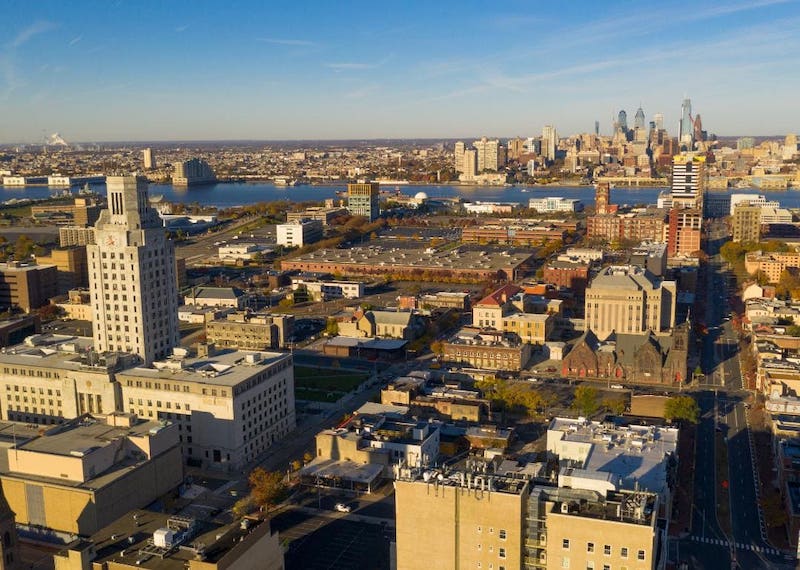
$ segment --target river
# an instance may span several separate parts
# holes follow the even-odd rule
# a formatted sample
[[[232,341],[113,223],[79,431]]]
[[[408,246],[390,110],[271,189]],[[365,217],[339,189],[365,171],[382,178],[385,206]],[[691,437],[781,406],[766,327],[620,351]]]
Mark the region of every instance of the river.
[[[196,202],[221,208],[274,200],[315,201],[338,197],[336,192],[344,190],[344,185],[309,185],[289,187],[260,182],[248,183],[236,182],[186,188],[176,188],[168,184],[151,184],[149,191],[151,196],[162,195],[169,202],[189,203]],[[531,198],[551,196],[580,199],[587,206],[594,204],[594,189],[590,186],[577,187],[559,186],[504,186],[500,187],[447,185],[403,185],[399,186],[382,186],[382,190],[392,192],[396,190],[407,196],[413,196],[419,192],[425,192],[430,199],[459,197],[472,201],[487,201],[525,203]],[[667,188],[617,187],[612,190],[611,202],[619,205],[654,204],[660,192],[669,190]],[[45,198],[63,190],[58,188],[38,187],[27,187],[21,188],[0,186],[0,203],[15,198]],[[760,192],[770,200],[777,200],[785,208],[800,208],[800,191]],[[737,193],[759,194],[757,189],[730,189],[725,192],[709,192],[714,195]],[[105,184],[90,186],[95,191],[105,194]]]

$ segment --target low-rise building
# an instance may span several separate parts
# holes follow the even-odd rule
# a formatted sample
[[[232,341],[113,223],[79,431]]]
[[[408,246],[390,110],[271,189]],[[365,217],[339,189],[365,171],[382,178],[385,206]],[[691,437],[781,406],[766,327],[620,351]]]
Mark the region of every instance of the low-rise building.
[[[314,219],[303,219],[289,223],[276,225],[276,232],[277,244],[287,247],[302,247],[320,240],[323,236],[323,224],[320,220]]]
[[[287,222],[296,222],[305,219],[319,220],[325,226],[330,225],[332,221],[339,217],[348,215],[347,208],[342,208],[312,207],[299,212],[287,212]]]
[[[579,295],[584,293],[588,283],[589,273],[589,267],[586,263],[555,260],[547,263],[543,268],[543,274],[542,279],[546,282],[558,286],[567,288]]]
[[[23,342],[25,338],[37,334],[41,332],[41,319],[36,315],[25,315],[21,316],[13,316],[0,321],[0,347],[6,347],[15,345]]]
[[[293,335],[294,316],[263,313],[237,312],[228,314],[226,318],[206,322],[206,337],[208,341],[220,347],[233,348],[248,350],[267,350],[277,348],[286,348],[288,339]]]
[[[528,207],[539,212],[545,212],[549,213],[556,212],[578,212],[583,210],[583,204],[580,200],[574,199],[569,199],[561,197],[547,197],[543,198],[530,198]]]
[[[237,240],[237,241],[223,244],[218,247],[218,256],[221,261],[237,260],[250,261],[255,259],[260,255],[267,253],[271,253],[272,249],[264,245],[251,242]]]
[[[749,252],[745,256],[745,268],[748,273],[752,275],[757,273],[761,273],[765,276],[769,283],[777,283],[780,279],[782,273],[788,268],[800,268],[800,253],[796,252],[774,252],[768,253],[760,251]]]
[[[352,315],[347,315],[337,320],[340,335],[348,337],[361,338],[371,338],[378,337],[412,340],[424,333],[424,324],[421,317],[416,313],[405,311],[401,312],[378,310],[371,310],[365,311],[359,307],[353,311]]]
[[[464,327],[458,333],[443,343],[443,359],[447,362],[459,364],[481,369],[512,371],[518,371],[525,367],[530,359],[531,353],[531,345],[521,340],[517,335],[500,331],[483,329],[471,327]]]
[[[304,289],[308,294],[311,300],[318,302],[336,299],[357,299],[364,296],[365,288],[365,284],[361,281],[329,280],[324,280],[300,275],[291,277],[291,286],[293,290]]]
[[[225,307],[240,310],[244,308],[247,296],[245,292],[235,287],[197,287],[192,290],[191,294],[184,297],[184,304],[199,307]]]
[[[15,306],[27,312],[31,311],[49,303],[49,299],[57,295],[58,279],[58,271],[56,265],[38,265],[11,262],[0,264],[0,310],[5,310]]]
[[[283,548],[277,532],[272,532],[269,521],[258,517],[250,517],[223,524],[209,518],[197,518],[173,515],[149,510],[135,510],[124,515],[88,537],[74,540],[53,556],[56,570],[246,570],[257,568],[261,570],[284,570]]]
[[[85,415],[59,426],[43,430],[42,434],[14,444],[4,451],[6,467],[0,473],[3,491],[16,516],[18,525],[33,534],[43,531],[63,537],[71,535],[91,535],[132,509],[141,508],[176,488],[183,480],[182,464],[178,438],[178,426],[167,422],[143,421],[129,414],[114,413],[104,416]],[[11,437],[9,426],[3,426],[3,438]]]
[[[78,288],[68,291],[66,300],[61,297],[57,305],[64,313],[67,318],[87,321],[91,321],[93,317],[93,311],[90,299],[90,291],[85,288]],[[25,339],[20,339],[16,344],[20,343]]]
[[[39,265],[55,265],[57,272],[57,294],[67,293],[70,289],[88,287],[89,283],[89,277],[87,257],[87,252],[85,246],[75,246],[67,248],[53,248],[47,256],[38,256],[36,260]]]

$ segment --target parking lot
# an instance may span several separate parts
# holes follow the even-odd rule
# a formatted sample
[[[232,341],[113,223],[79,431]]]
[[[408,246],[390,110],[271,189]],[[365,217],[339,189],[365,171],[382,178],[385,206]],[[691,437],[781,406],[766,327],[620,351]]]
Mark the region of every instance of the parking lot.
[[[389,546],[393,533],[382,525],[350,521],[345,514],[340,518],[332,518],[322,515],[316,515],[296,510],[287,510],[275,516],[271,521],[272,529],[279,532],[282,541],[288,541],[288,549],[285,555],[286,570],[350,570],[354,569],[377,570],[389,570]]]

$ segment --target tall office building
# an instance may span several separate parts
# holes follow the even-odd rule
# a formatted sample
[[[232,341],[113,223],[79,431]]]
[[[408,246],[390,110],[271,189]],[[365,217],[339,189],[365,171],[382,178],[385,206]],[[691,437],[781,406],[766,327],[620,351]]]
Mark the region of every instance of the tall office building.
[[[148,364],[171,353],[171,349],[179,345],[179,333],[177,319],[177,293],[175,273],[175,256],[173,242],[166,237],[162,223],[156,211],[148,205],[147,181],[143,176],[107,177],[108,209],[103,210],[95,226],[95,244],[87,246],[95,347],[98,352],[130,352],[138,355]]]
[[[554,126],[548,125],[544,125],[542,132],[542,153],[548,161],[555,160],[557,143],[558,139],[556,129]]]
[[[706,183],[705,155],[692,155],[682,154],[673,157],[672,176],[672,196],[674,208],[703,208],[703,202]]]
[[[152,149],[150,148],[144,148],[143,151],[143,157],[144,167],[146,170],[150,170],[156,168],[156,163],[154,159]]]
[[[627,123],[627,115],[625,110],[620,110],[618,114],[618,118],[617,122],[618,128],[624,132],[627,132],[628,128]]]
[[[664,126],[664,118],[663,114],[659,113],[655,113],[653,117],[653,122],[654,120],[656,130],[663,130]]]
[[[635,113],[634,122],[634,129],[645,129],[645,115],[643,110],[640,106]]]
[[[473,147],[477,152],[477,169],[479,173],[485,171],[498,171],[500,167],[505,166],[505,149],[498,139],[490,140],[483,136],[481,139],[473,142]]]
[[[691,101],[689,98],[683,100],[681,108],[681,118],[679,124],[679,142],[682,144],[687,144],[691,145],[693,142],[694,128],[692,116]]]
[[[379,206],[379,184],[370,182],[348,183],[348,204],[347,208],[351,215],[362,216],[366,217],[371,222],[378,218],[380,213]]]
[[[595,129],[594,127],[595,135],[598,136],[599,136],[599,130],[600,126],[599,121],[596,120],[595,123]]]

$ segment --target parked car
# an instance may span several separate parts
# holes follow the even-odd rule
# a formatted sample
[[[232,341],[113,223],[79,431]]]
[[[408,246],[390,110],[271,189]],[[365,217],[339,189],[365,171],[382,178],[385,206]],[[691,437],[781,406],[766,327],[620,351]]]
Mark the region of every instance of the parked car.
[[[335,506],[335,510],[339,512],[348,513],[352,512],[351,511],[351,507],[349,505],[342,503],[337,503]]]

